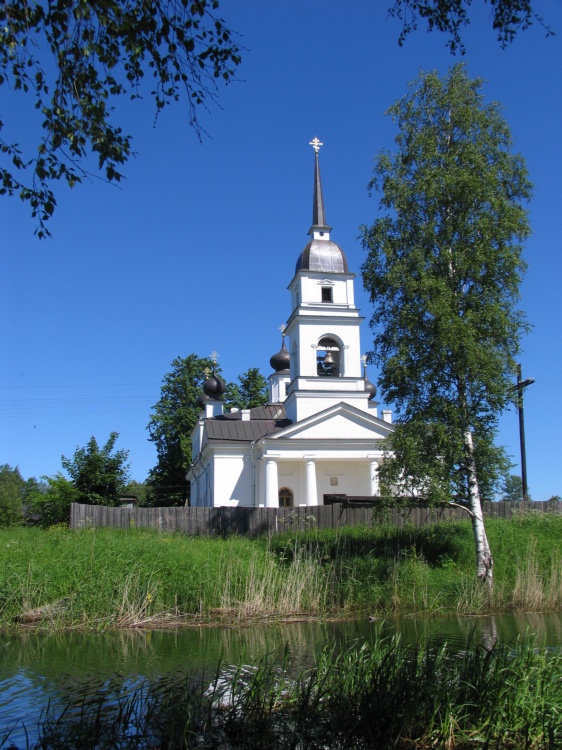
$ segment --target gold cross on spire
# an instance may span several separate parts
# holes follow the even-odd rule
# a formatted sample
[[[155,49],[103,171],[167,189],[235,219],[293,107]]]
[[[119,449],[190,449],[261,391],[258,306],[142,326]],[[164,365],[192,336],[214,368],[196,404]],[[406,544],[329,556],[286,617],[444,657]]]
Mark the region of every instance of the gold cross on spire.
[[[220,355],[214,350],[213,350],[210,355],[209,355],[214,364],[217,364],[217,361]]]
[[[320,149],[324,144],[315,136],[314,139],[308,144],[312,146],[316,153],[318,153]]]

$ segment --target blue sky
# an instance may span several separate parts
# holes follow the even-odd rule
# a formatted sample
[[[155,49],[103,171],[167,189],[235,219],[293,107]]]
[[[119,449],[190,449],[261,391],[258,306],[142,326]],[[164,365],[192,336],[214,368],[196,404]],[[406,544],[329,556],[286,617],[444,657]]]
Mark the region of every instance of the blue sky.
[[[220,12],[246,48],[237,81],[220,91],[220,106],[200,115],[209,136],[199,143],[189,125],[185,108],[177,105],[164,112],[155,128],[150,102],[119,104],[118,112],[138,154],[125,168],[127,178],[120,190],[96,179],[72,190],[60,187],[51,240],[37,241],[28,208],[15,199],[0,201],[2,264],[1,282],[0,462],[19,466],[24,477],[54,474],[61,469],[60,454],[69,456],[93,435],[104,443],[113,429],[121,434],[117,445],[130,451],[132,477],[142,481],[157,459],[145,429],[163,377],[175,357],[219,351],[224,376],[230,380],[254,365],[269,375],[269,358],[280,346],[278,327],[290,315],[287,287],[311,224],[313,152],[308,143],[316,135],[322,140],[321,163],[326,211],[333,239],[345,249],[352,270],[358,272],[365,255],[358,240],[358,227],[376,218],[379,200],[366,192],[376,151],[393,148],[394,126],[384,111],[403,94],[420,69],[445,71],[457,60],[446,49],[444,35],[419,31],[398,47],[399,22],[387,18],[385,0],[321,0],[269,2],[223,0]],[[469,75],[486,79],[485,98],[501,102],[518,151],[524,154],[536,192],[530,208],[533,233],[525,248],[529,268],[522,289],[522,307],[535,328],[523,341],[523,376],[537,379],[525,395],[528,479],[535,500],[562,493],[561,418],[562,359],[560,222],[562,187],[562,6],[554,0],[541,0],[536,8],[559,34],[548,39],[538,25],[524,32],[504,51],[496,44],[487,6],[475,3],[472,26],[464,34]],[[33,113],[23,97],[3,94],[3,120],[13,119],[22,143],[33,137]],[[519,471],[518,417],[513,410],[501,418],[500,444],[506,445]],[[366,317],[362,337],[364,351],[370,347],[369,302],[359,275],[356,282],[357,301]]]

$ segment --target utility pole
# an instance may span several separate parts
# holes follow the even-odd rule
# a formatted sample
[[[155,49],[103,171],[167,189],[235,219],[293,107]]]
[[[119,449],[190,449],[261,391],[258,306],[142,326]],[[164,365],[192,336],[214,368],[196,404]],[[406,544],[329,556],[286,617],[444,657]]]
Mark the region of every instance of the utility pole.
[[[526,456],[524,420],[523,395],[523,389],[535,382],[534,378],[528,378],[522,381],[522,371],[521,364],[517,364],[517,383],[514,387],[517,392],[517,398],[519,418],[520,445],[521,457],[522,493],[524,503],[528,501],[528,486],[527,479]]]

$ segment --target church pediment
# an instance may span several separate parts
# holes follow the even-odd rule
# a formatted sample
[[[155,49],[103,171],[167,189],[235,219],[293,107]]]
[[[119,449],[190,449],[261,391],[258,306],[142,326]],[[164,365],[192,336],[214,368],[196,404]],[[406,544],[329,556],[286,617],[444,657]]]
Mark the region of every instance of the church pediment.
[[[268,440],[306,440],[317,441],[334,440],[355,441],[385,439],[393,430],[392,425],[349,404],[341,402],[336,405],[289,426],[273,435],[268,436]]]

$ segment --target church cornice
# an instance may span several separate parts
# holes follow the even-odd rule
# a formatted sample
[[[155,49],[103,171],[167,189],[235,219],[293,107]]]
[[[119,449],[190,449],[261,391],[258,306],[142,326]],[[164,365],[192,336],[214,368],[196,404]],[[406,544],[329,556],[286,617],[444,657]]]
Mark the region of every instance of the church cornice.
[[[327,329],[331,327],[327,324],[331,322],[335,325],[351,325],[356,326],[364,321],[365,317],[359,315],[358,308],[344,308],[339,310],[340,315],[328,314],[319,314],[320,310],[316,307],[300,307],[293,311],[287,321],[287,325],[286,334],[290,337],[293,323],[304,318],[308,323],[326,324]]]
[[[341,273],[333,273],[325,271],[300,270],[295,273],[288,286],[287,289],[292,290],[293,285],[298,282],[298,280],[304,276],[321,280],[326,279],[331,279],[337,282],[338,281],[353,280],[357,277],[356,273],[349,272]]]

